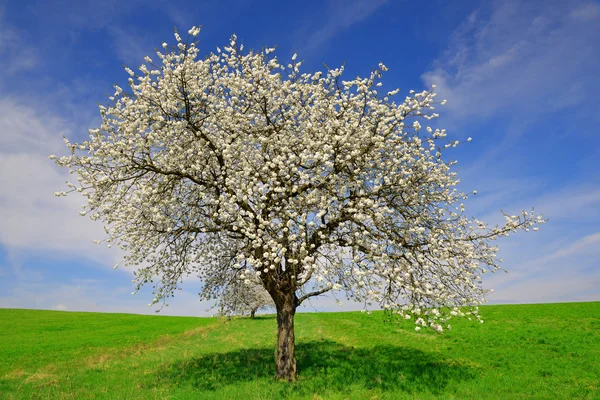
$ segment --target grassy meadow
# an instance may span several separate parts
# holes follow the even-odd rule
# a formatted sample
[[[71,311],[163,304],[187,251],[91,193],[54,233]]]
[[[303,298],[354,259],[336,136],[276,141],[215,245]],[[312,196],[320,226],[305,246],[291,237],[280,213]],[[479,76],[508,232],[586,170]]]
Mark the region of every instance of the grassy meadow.
[[[274,315],[260,316],[256,319],[238,318],[228,321],[211,318],[174,317],[5,309],[0,309],[0,399],[368,399],[600,399],[600,302],[532,305],[482,306],[483,324],[460,320],[453,320],[453,330],[441,335],[430,332],[415,332],[411,323],[383,323],[383,313],[300,313],[296,319],[297,354],[299,381],[291,384],[274,381],[274,349],[276,321]]]

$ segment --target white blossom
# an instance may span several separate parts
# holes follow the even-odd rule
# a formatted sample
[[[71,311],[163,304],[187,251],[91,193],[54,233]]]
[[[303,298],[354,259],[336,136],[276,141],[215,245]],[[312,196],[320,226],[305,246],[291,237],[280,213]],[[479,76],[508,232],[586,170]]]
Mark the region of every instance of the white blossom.
[[[244,279],[240,276],[239,278],[231,277],[228,282],[223,282],[222,291],[215,306],[218,310],[218,314],[222,316],[226,316],[250,314],[252,318],[257,311],[274,307],[273,301],[258,279]]]

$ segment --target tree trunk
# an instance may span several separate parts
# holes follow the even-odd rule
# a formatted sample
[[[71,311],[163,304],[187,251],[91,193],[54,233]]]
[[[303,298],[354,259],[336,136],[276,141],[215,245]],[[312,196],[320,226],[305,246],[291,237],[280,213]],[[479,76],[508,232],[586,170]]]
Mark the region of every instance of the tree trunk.
[[[277,340],[277,346],[275,359],[276,365],[276,375],[277,379],[291,381],[295,381],[297,377],[297,371],[295,354],[294,318],[296,310],[296,298],[294,293],[284,295],[282,299],[276,304],[278,329]]]
[[[252,309],[251,308],[250,318],[253,319],[255,318],[256,308]]]

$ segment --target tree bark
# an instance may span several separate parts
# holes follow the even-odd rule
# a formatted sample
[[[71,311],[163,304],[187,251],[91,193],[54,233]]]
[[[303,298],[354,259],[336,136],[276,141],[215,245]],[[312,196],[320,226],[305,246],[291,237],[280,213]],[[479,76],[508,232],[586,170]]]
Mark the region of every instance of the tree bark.
[[[297,377],[297,371],[295,353],[294,319],[297,305],[297,300],[294,292],[290,294],[286,294],[276,303],[278,328],[277,341],[277,348],[275,357],[276,369],[276,377],[280,380],[295,381]]]
[[[255,318],[256,308],[255,308],[253,309],[252,309],[250,314],[250,318],[253,319]]]

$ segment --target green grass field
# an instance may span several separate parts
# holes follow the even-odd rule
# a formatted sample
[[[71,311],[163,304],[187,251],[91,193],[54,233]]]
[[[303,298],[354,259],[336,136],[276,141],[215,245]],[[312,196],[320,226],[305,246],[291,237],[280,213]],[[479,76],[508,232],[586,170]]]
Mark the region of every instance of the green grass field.
[[[239,318],[228,322],[211,318],[198,318],[0,309],[0,399],[303,399],[600,399],[600,302],[533,305],[482,306],[483,325],[458,319],[452,322],[453,329],[442,336],[428,332],[415,332],[409,323],[384,323],[382,313],[306,313],[297,315],[296,328],[299,381],[292,384],[274,381],[273,360],[276,322],[274,316],[262,316],[254,320]]]

